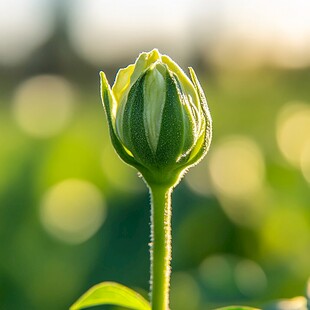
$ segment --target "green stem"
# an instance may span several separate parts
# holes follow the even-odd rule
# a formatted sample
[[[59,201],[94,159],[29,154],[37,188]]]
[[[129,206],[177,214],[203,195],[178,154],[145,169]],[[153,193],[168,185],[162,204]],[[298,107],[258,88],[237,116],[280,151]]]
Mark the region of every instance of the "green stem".
[[[171,256],[171,198],[172,188],[163,186],[151,186],[152,207],[151,216],[151,296],[151,300],[152,310],[169,310],[169,296],[170,276],[171,270],[170,266]]]

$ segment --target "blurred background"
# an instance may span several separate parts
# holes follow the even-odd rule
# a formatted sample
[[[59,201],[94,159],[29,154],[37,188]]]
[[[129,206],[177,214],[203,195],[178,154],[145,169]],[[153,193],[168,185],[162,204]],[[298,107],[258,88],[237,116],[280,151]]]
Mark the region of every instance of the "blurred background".
[[[106,72],[111,84],[118,69],[132,63],[140,52],[156,48],[170,56],[186,70],[188,66],[193,66],[205,90],[214,122],[214,138],[209,154],[200,165],[189,172],[175,191],[173,197],[173,268],[171,294],[172,310],[200,310],[226,304],[266,305],[272,300],[303,295],[310,269],[310,2],[306,0],[287,1],[247,0],[159,0],[155,1],[97,0],[12,0],[0,2],[0,294],[0,309],[59,310],[66,309],[84,292],[94,284],[108,280],[117,281],[136,289],[147,297],[149,274],[149,197],[146,187],[135,171],[121,162],[112,149],[99,93],[99,69]]]

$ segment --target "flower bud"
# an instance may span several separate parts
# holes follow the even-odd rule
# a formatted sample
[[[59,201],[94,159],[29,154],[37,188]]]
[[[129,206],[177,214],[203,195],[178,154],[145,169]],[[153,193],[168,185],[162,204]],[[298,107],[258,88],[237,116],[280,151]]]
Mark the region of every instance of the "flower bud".
[[[167,56],[160,54],[156,49],[148,53],[141,53],[135,63],[119,71],[112,89],[109,85],[104,73],[101,71],[101,95],[107,116],[112,142],[119,156],[127,163],[137,168],[141,173],[148,184],[161,184],[176,185],[187,168],[196,164],[204,157],[210,145],[212,133],[212,122],[205,96],[193,69],[189,68],[192,81],[187,77],[180,67]]]

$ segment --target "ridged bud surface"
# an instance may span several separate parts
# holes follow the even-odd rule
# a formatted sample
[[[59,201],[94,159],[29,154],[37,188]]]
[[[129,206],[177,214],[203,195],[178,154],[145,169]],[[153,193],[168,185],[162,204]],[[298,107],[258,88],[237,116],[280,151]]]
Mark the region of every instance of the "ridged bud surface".
[[[156,49],[148,53],[141,53],[136,62],[124,69],[119,70],[114,84],[111,88],[103,72],[101,72],[101,94],[108,120],[112,142],[119,156],[127,163],[137,168],[148,183],[176,184],[181,176],[187,168],[194,165],[204,157],[210,145],[212,133],[211,118],[204,93],[192,68],[189,68],[192,81],[187,77],[180,67],[167,56],[160,54]]]

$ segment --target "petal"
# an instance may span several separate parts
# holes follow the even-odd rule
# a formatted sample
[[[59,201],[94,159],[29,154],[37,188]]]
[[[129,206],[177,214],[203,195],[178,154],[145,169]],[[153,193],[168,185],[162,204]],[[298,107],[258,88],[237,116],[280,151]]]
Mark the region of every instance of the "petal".
[[[153,64],[157,62],[157,61],[161,59],[161,56],[157,49],[155,49],[148,53],[144,53],[146,52],[140,54],[135,63],[135,66],[134,71],[131,77],[130,86],[132,86],[142,74],[147,69]]]
[[[112,88],[113,93],[118,106],[118,108],[121,102],[126,102],[129,90],[146,69],[158,60],[159,60],[161,56],[156,48],[148,53],[141,53],[136,60],[135,64],[130,65],[125,68],[118,71],[114,84]]]
[[[158,50],[159,49],[153,49],[151,52],[147,53],[147,66],[150,66],[151,64],[161,60],[161,55]]]
[[[127,67],[123,69],[120,69],[117,74],[112,90],[116,100],[118,103],[120,100],[120,99],[128,89],[130,85],[130,79],[132,74],[133,74],[135,67],[136,66],[132,64]]]
[[[158,63],[154,68],[151,68],[147,71],[144,86],[144,107],[143,116],[145,128],[147,139],[152,150],[155,155],[161,128],[162,115],[165,103],[166,93],[166,83],[165,79],[166,67],[162,64]]]
[[[145,70],[147,67],[147,57],[148,57],[147,53],[143,52],[145,53],[141,53],[137,59],[134,66],[134,71],[131,77],[130,83],[131,87],[137,80]]]

